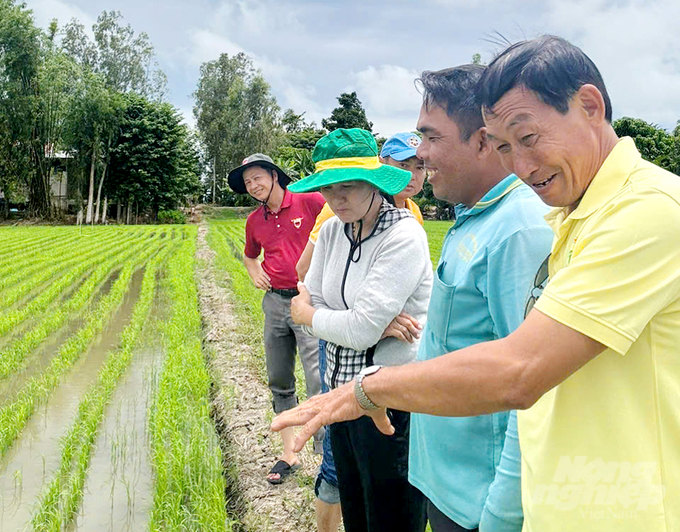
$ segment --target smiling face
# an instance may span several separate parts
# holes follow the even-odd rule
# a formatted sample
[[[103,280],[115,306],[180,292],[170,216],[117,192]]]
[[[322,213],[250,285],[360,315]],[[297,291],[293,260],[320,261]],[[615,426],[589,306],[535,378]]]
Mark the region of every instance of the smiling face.
[[[592,92],[593,86],[584,85],[571,99],[567,113],[563,114],[540,100],[534,92],[523,87],[516,87],[507,92],[489,111],[485,109],[484,116],[488,135],[494,148],[499,154],[506,170],[513,172],[534,190],[547,205],[575,208],[598,170],[601,160],[596,133],[593,127],[597,99]]]
[[[423,160],[428,174],[428,182],[432,185],[434,194],[437,198],[454,204],[459,203],[471,206],[486,192],[476,177],[478,164],[476,145],[472,139],[475,134],[466,142],[461,139],[459,127],[447,114],[442,107],[434,104],[427,106],[423,103],[420,113],[417,128],[423,135],[422,142],[417,150],[417,156]]]
[[[422,189],[425,176],[425,169],[424,162],[420,159],[416,157],[411,157],[403,161],[398,161],[388,156],[383,159],[383,163],[392,166],[406,170],[410,172],[412,176],[410,181],[403,190],[394,196],[395,201],[402,201],[419,193]]]
[[[365,217],[371,205],[371,200],[374,196],[379,196],[378,192],[374,187],[367,183],[362,181],[348,181],[327,186],[320,189],[320,191],[326,201],[337,217],[344,223],[353,223]],[[379,197],[373,201],[373,206],[380,204]]]
[[[271,172],[274,172],[258,166],[252,166],[243,170],[243,179],[246,190],[253,198],[261,202],[265,201],[269,195],[273,185],[274,178]]]

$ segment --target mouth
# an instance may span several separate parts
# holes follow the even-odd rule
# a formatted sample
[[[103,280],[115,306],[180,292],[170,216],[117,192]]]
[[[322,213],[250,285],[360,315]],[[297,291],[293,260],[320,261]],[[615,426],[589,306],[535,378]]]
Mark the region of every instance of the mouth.
[[[553,174],[552,176],[545,180],[540,182],[531,184],[532,187],[536,189],[540,189],[544,188],[550,184],[553,181],[557,174]]]

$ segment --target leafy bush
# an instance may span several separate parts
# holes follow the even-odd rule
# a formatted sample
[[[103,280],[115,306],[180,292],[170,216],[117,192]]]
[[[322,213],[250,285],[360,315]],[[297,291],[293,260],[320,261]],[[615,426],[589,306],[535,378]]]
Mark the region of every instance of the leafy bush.
[[[158,224],[186,224],[186,216],[181,212],[176,210],[172,210],[164,211],[162,210],[158,212]]]

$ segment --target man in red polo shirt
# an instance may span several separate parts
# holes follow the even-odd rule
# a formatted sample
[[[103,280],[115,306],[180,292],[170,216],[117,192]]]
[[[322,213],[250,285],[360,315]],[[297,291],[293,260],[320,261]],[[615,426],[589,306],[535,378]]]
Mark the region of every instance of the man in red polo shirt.
[[[247,218],[244,264],[255,286],[266,291],[261,305],[265,314],[264,340],[269,387],[273,396],[273,407],[276,414],[296,406],[294,367],[296,346],[305,372],[307,396],[310,397],[320,392],[320,381],[318,367],[318,339],[308,336],[292,320],[290,314],[290,301],[297,293],[297,275],[295,266],[305,246],[316,219],[325,202],[320,193],[294,194],[286,189],[290,179],[267,155],[253,154],[244,160],[241,166],[231,171],[228,177],[229,186],[237,193],[247,193],[262,205]],[[267,475],[267,481],[277,485],[300,466],[300,462],[293,450],[295,434],[292,428],[281,432],[283,443],[283,454]],[[315,452],[321,452],[323,432],[319,432],[315,444]],[[260,263],[259,256],[264,249],[264,260]]]

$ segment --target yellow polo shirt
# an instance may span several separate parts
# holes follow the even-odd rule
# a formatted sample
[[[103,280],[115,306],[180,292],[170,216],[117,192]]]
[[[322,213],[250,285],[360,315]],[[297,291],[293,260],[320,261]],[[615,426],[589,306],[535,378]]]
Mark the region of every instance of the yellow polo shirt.
[[[316,243],[321,226],[329,219],[335,215],[327,203],[326,203],[319,214],[317,216],[315,224],[309,236],[309,240],[313,243]],[[421,225],[424,225],[424,221],[420,210],[417,204],[408,197],[405,202],[406,203],[405,207],[414,215]]]
[[[630,137],[618,142],[593,180],[577,209],[567,216],[562,208],[552,211],[546,218],[556,234],[549,266],[550,281],[535,307],[546,315],[604,344],[608,349],[541,398],[533,407],[518,414],[522,467],[522,494],[525,517],[524,532],[680,532],[680,178],[642,159]]]

